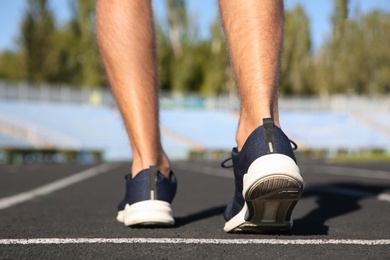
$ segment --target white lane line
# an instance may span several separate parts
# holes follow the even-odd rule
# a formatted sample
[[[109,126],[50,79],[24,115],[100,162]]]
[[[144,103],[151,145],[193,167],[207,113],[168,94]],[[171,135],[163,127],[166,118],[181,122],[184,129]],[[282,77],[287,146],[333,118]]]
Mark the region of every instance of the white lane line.
[[[161,127],[160,130],[162,135],[170,138],[186,146],[187,147],[196,151],[201,151],[205,150],[204,146],[201,144],[183,135],[164,127]]]
[[[36,238],[34,239],[0,239],[0,244],[5,245],[28,245],[35,244],[33,245],[48,244],[103,244],[107,243],[118,244],[223,244],[227,245],[232,244],[255,244],[278,245],[337,245],[341,244],[346,245],[390,245],[390,239],[379,239],[375,240],[357,239],[278,239],[205,239],[183,238]]]
[[[8,208],[16,205],[33,199],[39,196],[45,195],[66,187],[76,183],[95,176],[108,171],[109,170],[119,166],[118,164],[110,164],[106,163],[86,170],[72,175],[45,185],[39,187],[25,192],[20,193],[16,195],[0,199],[0,210]]]
[[[383,194],[379,194],[377,197],[377,199],[383,201],[390,202],[390,194],[389,194],[381,193]]]
[[[319,165],[307,166],[303,165],[302,167],[307,173],[324,174],[343,176],[359,177],[363,178],[376,179],[386,180],[390,180],[390,171],[377,170],[365,169],[349,167],[338,166],[324,165]]]
[[[390,180],[390,171],[383,171],[363,169],[354,168],[337,166],[326,166],[322,165],[318,166],[305,166],[305,165],[301,168],[306,168],[305,171],[310,173],[321,174],[327,174],[341,176],[349,176],[366,178],[377,179],[381,179]],[[374,197],[379,200],[382,201],[390,202],[390,194],[384,193],[379,194],[356,190],[334,187],[330,186],[326,188],[316,187],[318,186],[312,186],[311,188],[325,192],[332,193],[340,194],[350,196],[363,197]],[[220,167],[211,166],[199,164],[193,167],[197,169],[197,172],[204,174],[209,175],[228,178],[234,178],[233,173],[220,168]],[[175,168],[182,171],[189,171],[181,166],[177,165]],[[308,190],[310,186],[305,189]]]
[[[317,186],[313,185],[305,188],[305,191],[318,191],[322,192],[331,193],[349,196],[354,197],[370,197],[375,198],[378,200],[383,201],[390,202],[390,194],[385,193],[381,193],[367,192],[354,189],[344,188],[331,186]]]
[[[309,174],[324,174],[341,176],[356,177],[373,179],[390,180],[390,171],[365,169],[349,167],[338,166],[326,165],[297,165],[305,172]],[[203,174],[229,178],[234,178],[232,170],[230,172],[221,168],[222,167],[214,166],[202,165],[201,163],[197,164],[194,163],[194,167],[196,171]],[[186,168],[178,166],[174,167],[184,171],[189,170]]]
[[[196,169],[195,173],[198,173],[215,176],[229,178],[234,178],[233,172],[222,168],[213,166],[203,165],[201,163],[197,164],[195,163],[191,163],[189,164],[191,168],[189,169],[187,164],[186,163],[187,167],[185,167],[181,165],[176,165],[175,164],[174,169],[185,172],[190,170]]]

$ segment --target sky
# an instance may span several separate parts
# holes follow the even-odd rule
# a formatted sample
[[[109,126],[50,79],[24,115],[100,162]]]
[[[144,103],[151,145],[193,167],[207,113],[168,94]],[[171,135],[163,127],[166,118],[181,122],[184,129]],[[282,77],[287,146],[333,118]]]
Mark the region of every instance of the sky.
[[[302,5],[310,19],[311,33],[313,48],[315,50],[321,45],[331,30],[330,18],[333,10],[333,0],[285,0],[285,7],[287,10],[292,8],[298,4]],[[0,0],[0,51],[7,49],[15,49],[21,21],[26,8],[27,0]],[[199,32],[200,36],[205,37],[209,36],[208,30],[210,22],[214,20],[218,12],[217,0],[187,0],[187,2],[190,12],[198,18],[200,23],[199,28]],[[384,10],[390,12],[390,0],[349,0],[350,12],[358,9],[362,12],[367,12],[374,9]],[[54,12],[57,20],[60,24],[65,23],[71,15],[69,5],[69,0],[50,0],[50,6]],[[164,0],[152,0],[156,19],[160,19],[164,17],[165,11]]]

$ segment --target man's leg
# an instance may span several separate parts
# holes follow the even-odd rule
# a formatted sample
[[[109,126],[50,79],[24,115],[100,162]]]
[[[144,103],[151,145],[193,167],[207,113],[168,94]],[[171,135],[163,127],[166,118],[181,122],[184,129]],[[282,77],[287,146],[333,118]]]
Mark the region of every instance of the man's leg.
[[[282,232],[290,229],[292,225],[291,213],[303,190],[303,181],[300,175],[289,139],[279,127],[278,106],[278,83],[284,19],[283,12],[283,0],[220,0],[220,9],[241,100],[240,120],[236,136],[238,146],[232,150],[232,158],[236,190],[233,198],[227,206],[224,216],[226,221],[224,230],[228,232]]]
[[[284,16],[283,11],[283,0],[248,0],[244,1],[230,0],[219,0],[222,19],[238,86],[241,99],[240,121],[237,133],[237,139],[238,149],[240,150],[250,133],[262,123],[262,119],[272,117],[275,124],[279,126],[278,107],[278,85],[283,29]]]
[[[168,176],[169,170],[169,162],[163,151],[161,144],[158,117],[158,81],[157,77],[154,29],[150,0],[138,1],[106,0],[99,0],[96,7],[96,26],[99,46],[111,87],[123,118],[130,141],[133,155],[132,172],[133,177],[142,170],[148,168],[152,165],[157,165],[162,173]]]
[[[126,194],[123,200],[119,202],[117,220],[127,226],[144,225],[165,225],[172,226],[174,222],[170,205],[176,192],[176,179],[170,168],[168,160],[162,148],[159,127],[158,100],[158,84],[156,64],[156,52],[151,4],[149,0],[99,0],[96,7],[96,25],[99,47],[112,89],[125,124],[130,141],[133,155],[133,160],[131,174],[126,176]]]

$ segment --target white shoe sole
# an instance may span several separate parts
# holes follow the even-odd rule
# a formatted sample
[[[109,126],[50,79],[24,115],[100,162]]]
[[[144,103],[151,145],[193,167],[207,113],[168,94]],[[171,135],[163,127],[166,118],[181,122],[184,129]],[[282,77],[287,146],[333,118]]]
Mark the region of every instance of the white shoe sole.
[[[245,204],[240,212],[225,224],[224,229],[227,232],[245,232],[256,233],[279,232],[288,231],[292,226],[292,222],[291,213],[302,194],[304,186],[304,183],[297,165],[290,157],[282,154],[269,154],[256,159],[250,166],[247,173],[244,175],[243,184],[243,196],[245,200]]]
[[[124,210],[118,212],[117,219],[118,221],[123,223],[127,226],[170,226],[174,225],[174,220],[171,208],[169,203],[164,201],[156,200],[148,200],[135,203],[131,205],[127,204]]]

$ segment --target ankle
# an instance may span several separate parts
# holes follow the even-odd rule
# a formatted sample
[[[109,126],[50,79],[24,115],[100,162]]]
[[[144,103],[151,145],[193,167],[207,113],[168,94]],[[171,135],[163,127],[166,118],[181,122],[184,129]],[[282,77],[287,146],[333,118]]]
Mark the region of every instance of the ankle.
[[[237,147],[238,151],[242,151],[241,150],[250,134],[258,127],[261,125],[260,123],[256,125],[252,124],[243,123],[240,121],[237,131],[236,135],[236,139]]]
[[[242,118],[240,120],[236,135],[236,139],[237,147],[238,151],[242,151],[241,150],[249,136],[254,130],[263,124],[263,117],[262,118],[258,118],[257,120],[246,120]],[[278,126],[280,129],[280,125],[278,116],[272,119],[274,120],[274,125]],[[268,118],[266,117],[264,117],[264,118]]]
[[[165,153],[161,152],[161,154],[157,156],[152,156],[142,157],[144,158],[134,156],[131,169],[132,177],[134,177],[143,170],[148,169],[152,166],[157,166],[160,172],[167,177],[171,176],[170,175],[170,164],[168,159]]]

